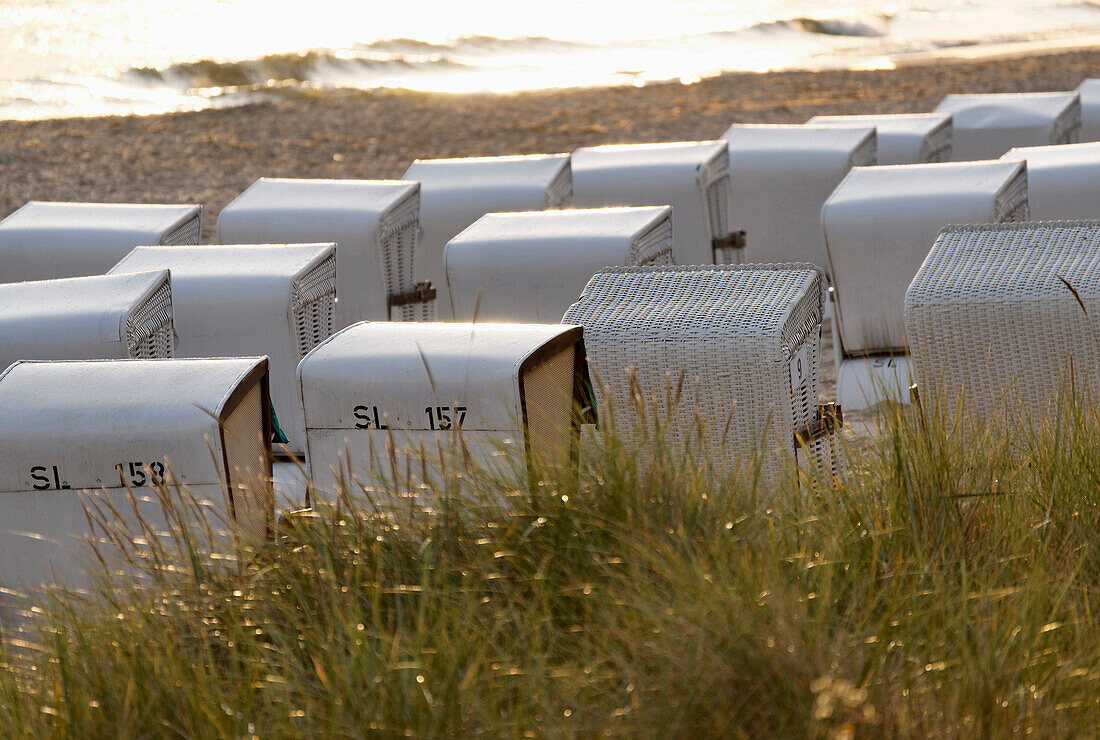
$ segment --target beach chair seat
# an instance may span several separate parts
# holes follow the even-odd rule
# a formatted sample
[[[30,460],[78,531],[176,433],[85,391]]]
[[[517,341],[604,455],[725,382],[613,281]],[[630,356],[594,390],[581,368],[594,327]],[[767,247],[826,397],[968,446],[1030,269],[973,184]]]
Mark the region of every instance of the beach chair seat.
[[[990,161],[854,168],[826,202],[821,215],[834,287],[834,340],[837,350],[838,402],[848,410],[866,408],[886,398],[907,403],[909,386],[904,315],[905,292],[943,226],[954,223],[999,223],[1028,219],[1028,187],[1026,166],[1021,162]]]
[[[809,445],[810,459],[823,464],[826,472],[839,472],[834,415],[819,408],[819,354],[826,285],[823,272],[814,265],[792,264],[709,266],[618,267],[602,269],[592,277],[579,300],[564,314],[563,323],[582,325],[601,421],[625,441],[644,441],[646,429],[660,427],[671,448],[662,452],[702,455],[727,471],[757,454],[765,477],[779,478],[786,458],[803,456],[803,444]]]
[[[71,587],[85,586],[84,571],[92,556],[83,539],[93,534],[81,500],[85,495],[91,507],[112,507],[138,536],[150,536],[137,525],[139,513],[156,532],[165,532],[171,525],[159,501],[170,495],[184,519],[193,514],[191,502],[180,496],[177,486],[203,511],[215,534],[234,532],[264,539],[273,524],[268,413],[267,361],[262,358],[205,360],[125,360],[17,362],[0,373],[0,492],[4,501],[4,515],[0,524],[0,583],[7,588],[55,583]]]
[[[450,241],[443,256],[454,317],[459,321],[555,323],[580,294],[590,277],[601,267],[619,265],[671,264],[673,247],[672,208],[662,207],[610,208],[487,214]]]
[[[366,321],[339,332],[308,355],[298,368],[305,407],[311,478],[320,497],[333,496],[341,485],[354,492],[368,486],[380,494],[415,495],[420,484],[437,485],[446,480],[447,470],[479,469],[508,478],[517,468],[535,478],[547,471],[569,472],[576,464],[581,409],[590,405],[584,347],[580,328],[564,325],[436,323],[402,325]]]
[[[30,201],[0,222],[0,283],[45,280],[103,274],[134,247],[143,244],[198,244],[200,240],[202,207],[198,205],[170,205],[77,203]]]
[[[1090,78],[1083,81],[1076,90],[1080,98],[1081,112],[1081,126],[1079,138],[1079,142],[1089,142],[1100,141],[1100,79],[1094,79]]]
[[[572,179],[569,154],[526,155],[415,160],[403,175],[404,179],[419,181],[421,185],[421,220],[423,238],[417,250],[416,275],[432,282],[438,293],[438,308],[441,320],[452,320],[451,305],[443,262],[443,254],[447,242],[486,213],[527,211],[565,208],[571,203]]]
[[[1097,343],[1100,312],[1100,220],[1014,224],[945,227],[909,287],[905,299],[905,317],[913,373],[922,407],[951,419],[960,411],[969,425],[996,420],[1039,424],[1058,409],[1059,402],[1094,402],[1100,385],[1100,347]]]
[[[176,353],[179,357],[231,357],[266,355],[270,361],[270,386],[275,415],[287,439],[288,451],[299,455],[305,448],[304,424],[295,372],[300,359],[335,331],[336,247],[332,244],[248,245],[137,247],[110,271],[114,274],[165,268],[171,272],[175,329],[178,335]]]
[[[953,154],[955,161],[989,160],[999,158],[1011,148],[1075,143],[1079,141],[1081,121],[1080,99],[1076,92],[1041,93],[957,94],[947,95],[936,108],[936,112],[950,113],[953,118]]]
[[[1007,161],[1023,161],[1027,162],[1028,195],[1030,218],[1037,221],[1087,219],[1100,218],[1100,141],[1075,144],[1014,148],[1001,158]]]
[[[419,231],[420,189],[415,182],[397,181],[260,178],[222,210],[218,219],[219,242],[226,244],[336,243],[340,268],[337,277],[337,328],[362,320],[421,321],[435,318],[434,288],[419,280],[414,265]]]
[[[653,206],[670,205],[673,210],[673,239],[674,261],[679,264],[728,264],[741,262],[744,239],[737,224],[731,225],[728,205],[730,184],[729,153],[723,141],[698,141],[585,147],[578,149],[572,155],[573,179],[573,206],[581,208],[616,206]]]
[[[856,128],[875,127],[877,135],[877,165],[917,164],[952,161],[952,126],[951,115],[946,113],[914,113],[909,114],[854,115],[819,115],[808,120],[807,125],[819,127]]]
[[[174,348],[171,288],[168,270],[146,272],[0,284],[0,370],[19,360],[144,359],[172,357]]]
[[[728,142],[731,171],[731,220],[746,231],[747,248],[753,260],[759,262],[808,262],[827,269],[820,219],[821,206],[852,167],[876,164],[876,133],[873,127],[860,129],[791,125],[734,124],[721,137]]]

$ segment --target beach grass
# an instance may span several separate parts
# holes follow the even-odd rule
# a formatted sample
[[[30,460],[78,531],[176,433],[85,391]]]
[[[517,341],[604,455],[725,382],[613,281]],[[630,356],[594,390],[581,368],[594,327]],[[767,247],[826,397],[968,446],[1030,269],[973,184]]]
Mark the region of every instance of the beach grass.
[[[428,507],[382,496],[346,495],[310,517],[290,518],[278,543],[248,549],[239,559],[203,554],[213,540],[201,528],[144,546],[116,544],[143,573],[140,586],[99,567],[92,593],[34,596],[22,618],[5,622],[0,690],[0,722],[12,735],[37,737],[570,736],[826,737],[1064,735],[1100,725],[1100,634],[1094,626],[1100,588],[1100,448],[1100,413],[1067,402],[1052,422],[974,426],[896,406],[877,417],[874,441],[850,446],[848,474],[762,481],[751,463],[727,473],[657,435],[628,445],[607,434],[596,440],[578,479],[546,480],[534,488],[452,473]]]

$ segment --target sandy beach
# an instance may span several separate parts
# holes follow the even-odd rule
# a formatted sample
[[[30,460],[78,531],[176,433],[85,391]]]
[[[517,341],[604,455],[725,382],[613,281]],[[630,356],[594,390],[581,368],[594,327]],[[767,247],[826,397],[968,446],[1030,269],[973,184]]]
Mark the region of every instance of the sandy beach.
[[[945,59],[883,71],[837,71],[728,74],[690,84],[672,82],[636,87],[600,88],[522,93],[449,95],[386,91],[337,93],[202,112],[143,116],[0,122],[0,215],[5,216],[28,200],[204,203],[204,241],[215,241],[216,216],[229,201],[259,177],[399,178],[414,158],[564,152],[584,145],[716,138],[733,122],[803,123],[813,115],[929,111],[948,93],[1053,91],[1073,89],[1085,78],[1100,75],[1100,49],[972,61]],[[830,350],[823,352],[823,392],[831,395],[835,381]]]

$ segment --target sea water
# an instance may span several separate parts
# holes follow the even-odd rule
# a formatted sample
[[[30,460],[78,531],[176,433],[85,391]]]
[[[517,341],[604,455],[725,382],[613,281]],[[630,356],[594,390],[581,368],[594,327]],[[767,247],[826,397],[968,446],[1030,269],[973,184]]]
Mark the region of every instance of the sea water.
[[[1090,1],[1028,0],[671,0],[554,0],[547,2],[504,0],[401,0],[384,4],[361,0],[0,0],[0,119],[161,112],[238,104],[266,97],[311,94],[339,88],[396,88],[448,92],[502,92],[576,86],[637,85],[675,78],[686,83],[723,72],[839,68],[887,68],[932,54],[973,56],[1022,48],[1050,48],[1097,42],[1100,32],[1100,5]]]

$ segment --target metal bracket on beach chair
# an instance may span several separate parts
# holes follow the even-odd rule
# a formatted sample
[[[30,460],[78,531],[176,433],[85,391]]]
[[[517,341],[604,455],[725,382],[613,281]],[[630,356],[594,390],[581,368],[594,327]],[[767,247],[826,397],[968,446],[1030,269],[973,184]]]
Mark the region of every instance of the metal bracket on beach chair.
[[[712,239],[712,248],[716,253],[720,250],[735,249],[743,249],[746,245],[746,231],[740,230],[731,233],[723,237],[716,237]]]
[[[388,308],[392,310],[395,307],[413,304],[429,303],[437,298],[437,291],[432,285],[430,281],[422,281],[416,283],[415,287],[411,290],[389,295],[387,301]]]
[[[796,430],[793,435],[796,449],[802,445],[811,443],[818,439],[836,431],[843,427],[843,414],[842,409],[837,403],[826,403],[818,406],[814,420],[806,426]]]

